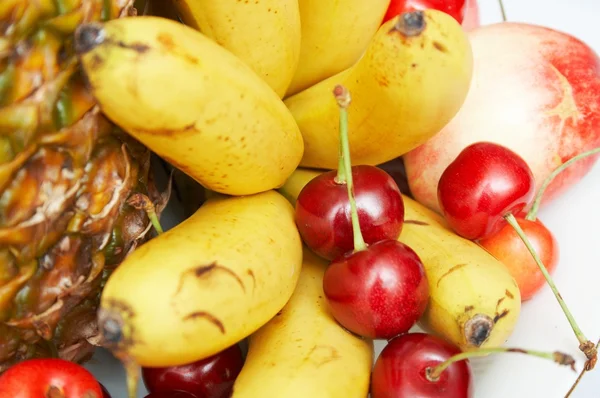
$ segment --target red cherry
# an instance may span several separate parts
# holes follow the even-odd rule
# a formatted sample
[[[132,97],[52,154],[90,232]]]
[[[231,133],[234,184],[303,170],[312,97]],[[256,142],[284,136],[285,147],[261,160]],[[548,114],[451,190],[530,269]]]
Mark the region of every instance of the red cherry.
[[[186,365],[162,368],[142,368],[142,376],[144,384],[149,392],[156,393],[174,391],[183,391],[188,392],[200,398],[224,398],[230,395],[234,382],[241,370],[244,362],[243,354],[239,345],[236,344],[211,357]]]
[[[535,193],[535,184],[533,174],[526,162],[518,155],[504,146],[487,142],[479,142],[466,147],[444,171],[438,183],[438,198],[441,210],[451,228],[458,234],[468,239],[474,240],[483,239],[495,234],[506,224],[504,218],[508,213],[517,214],[531,202]]]
[[[346,184],[340,184],[336,182],[337,171],[330,171],[314,178],[301,190],[296,203],[296,222],[301,236],[306,245],[317,254],[328,260],[332,260],[354,249],[353,234],[350,212],[350,204]],[[356,204],[361,228],[365,242],[369,244],[386,239],[397,239],[401,232],[404,219],[404,203],[398,186],[390,175],[375,166],[362,165],[352,167],[352,174]]]
[[[196,396],[184,391],[159,391],[161,392],[156,392],[150,393],[143,398],[200,398]]]
[[[429,288],[423,264],[416,253],[406,245],[395,240],[383,240],[357,252],[350,252],[331,263],[324,275],[323,288],[334,318],[345,328],[358,335],[373,339],[388,339],[408,331],[417,321],[426,309],[429,296]]]
[[[479,241],[479,244],[499,260],[504,263],[519,286],[522,302],[531,299],[546,283],[545,278],[522,240],[511,226],[507,224],[497,233],[485,239]],[[537,219],[533,221],[525,219],[525,215],[521,214],[515,217],[518,223],[542,261],[549,273],[553,272],[557,265],[559,257],[559,249],[557,240],[547,227]]]
[[[60,359],[31,359],[19,363],[11,367],[0,376],[0,397],[20,398],[43,397],[51,396],[60,392],[64,398],[80,398],[86,396],[97,398],[102,398],[102,391],[99,383],[87,369],[73,362]]]
[[[457,347],[437,337],[423,333],[412,333],[396,337],[387,344],[376,361],[372,372],[371,393],[371,398],[470,398],[474,396],[472,373],[468,360],[455,362],[442,372],[437,381],[430,381],[427,376],[428,371],[453,356],[461,352]]]

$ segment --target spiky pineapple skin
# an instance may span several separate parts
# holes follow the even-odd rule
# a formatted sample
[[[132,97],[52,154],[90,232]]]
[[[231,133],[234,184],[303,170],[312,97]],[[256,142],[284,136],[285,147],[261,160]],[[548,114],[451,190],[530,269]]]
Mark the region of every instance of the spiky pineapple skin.
[[[57,356],[80,363],[90,357],[97,342],[96,312],[103,283],[128,253],[149,236],[149,221],[143,210],[137,210],[125,204],[129,196],[141,192],[157,202],[160,196],[153,183],[150,168],[150,151],[125,134],[104,117],[87,89],[72,49],[72,34],[80,23],[128,16],[134,13],[131,0],[1,0],[0,5],[0,372],[17,362],[33,357]]]

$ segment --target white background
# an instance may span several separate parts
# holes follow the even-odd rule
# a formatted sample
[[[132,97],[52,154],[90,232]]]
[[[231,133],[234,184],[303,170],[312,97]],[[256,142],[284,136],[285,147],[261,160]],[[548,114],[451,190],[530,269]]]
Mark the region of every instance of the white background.
[[[555,274],[555,280],[562,294],[588,338],[596,342],[600,336],[600,223],[600,163],[588,176],[564,195],[541,211],[540,218],[555,234],[561,248],[561,259]],[[577,376],[565,367],[559,367],[550,362],[517,354],[504,354],[473,362],[476,372],[476,398],[562,398]],[[600,0],[503,0],[508,20],[540,24],[573,34],[587,43],[600,53]],[[549,288],[523,306],[520,321],[507,346],[512,346],[549,351],[560,350],[571,354],[578,358],[577,368],[582,369],[583,359],[577,349],[577,342]],[[114,398],[126,398],[124,376],[121,365],[104,351],[99,351],[95,358],[87,365],[107,388]],[[573,398],[600,398],[600,363],[598,368],[585,376]],[[487,24],[501,21],[500,9],[496,0],[479,0],[482,24]],[[146,391],[141,387],[138,397],[143,398]]]

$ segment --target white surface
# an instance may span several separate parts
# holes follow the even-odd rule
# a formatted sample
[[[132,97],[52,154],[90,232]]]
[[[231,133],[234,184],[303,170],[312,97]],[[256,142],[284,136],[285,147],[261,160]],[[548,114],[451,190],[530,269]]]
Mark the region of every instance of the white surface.
[[[556,283],[571,310],[589,339],[596,341],[600,338],[600,288],[596,285],[600,279],[600,235],[599,231],[600,221],[600,163],[575,187],[541,211],[540,218],[554,233],[560,245],[561,258],[555,274]],[[577,376],[574,372],[547,361],[517,354],[504,354],[473,362],[476,372],[476,398],[560,398],[564,396]],[[540,24],[574,34],[600,52],[600,29],[597,24],[600,13],[600,0],[504,0],[508,20]],[[547,288],[523,307],[519,323],[507,346],[511,346],[550,351],[558,350],[569,353],[578,359],[577,368],[582,369],[583,358],[577,349],[576,340],[551,291]],[[104,351],[99,351],[95,358],[87,365],[107,388],[114,398],[126,398],[124,376],[121,365]],[[600,398],[600,364],[597,369],[587,374],[572,397],[577,398]],[[483,25],[501,20],[500,10],[496,0],[479,0]],[[146,391],[140,388],[139,397],[144,397]]]

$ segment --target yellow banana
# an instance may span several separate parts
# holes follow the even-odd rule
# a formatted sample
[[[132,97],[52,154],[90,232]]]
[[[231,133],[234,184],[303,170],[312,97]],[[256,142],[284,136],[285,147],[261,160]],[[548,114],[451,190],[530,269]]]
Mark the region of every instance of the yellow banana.
[[[102,295],[99,316],[99,327],[109,348],[119,356],[130,358],[142,366],[160,367],[185,364],[213,355],[243,339],[268,322],[284,306],[291,296],[298,280],[302,262],[302,242],[295,226],[292,206],[275,190],[242,197],[221,197],[210,199],[190,218],[138,248],[116,269],[107,282]]]
[[[267,82],[280,97],[284,95],[297,68],[300,53],[301,37],[300,14],[298,0],[262,0],[258,1],[222,0],[173,0],[182,19],[186,24],[196,28],[247,63],[253,70]]]
[[[76,47],[93,93],[107,116],[156,153],[206,187],[217,192],[233,195],[248,195],[279,187],[296,167],[302,155],[303,141],[293,117],[274,91],[243,62],[226,50],[194,29],[169,19],[147,16],[112,20],[102,24],[97,23],[82,25],[76,32]]]
[[[465,350],[469,350],[489,346],[493,347],[502,345],[512,333],[519,317],[521,305],[520,293],[517,285],[505,266],[477,244],[458,236],[451,231],[440,216],[404,195],[405,213],[405,223],[399,240],[411,247],[419,256],[424,264],[429,282],[430,298],[428,308],[419,322],[423,329],[442,336]],[[305,184],[321,172],[313,170],[297,169],[279,191],[293,203]]]
[[[356,63],[365,50],[381,23],[391,0],[299,0],[300,14],[302,31],[299,63],[292,81],[285,96],[290,96],[315,84],[351,66]]]
[[[472,73],[472,52],[467,36],[458,22],[446,13],[430,9],[422,13],[418,12],[401,15],[383,24],[372,39],[364,56],[353,66],[285,100],[300,127],[305,143],[304,155],[300,164],[304,167],[334,169],[338,163],[339,111],[331,90],[338,84],[344,85],[352,96],[352,111],[349,117],[349,138],[353,164],[379,164],[400,156],[428,140],[452,119],[462,105],[470,85]]]
[[[363,398],[368,395],[370,376],[373,360],[373,342],[359,338],[343,329],[334,319],[330,313],[323,293],[322,280],[327,263],[305,248],[301,275],[293,296],[279,314],[249,338],[249,351],[243,368],[234,385],[232,398],[278,397],[295,398]]]

